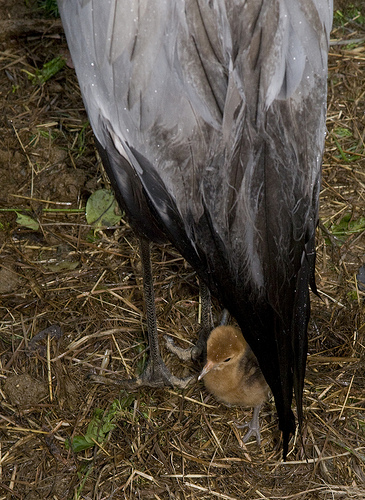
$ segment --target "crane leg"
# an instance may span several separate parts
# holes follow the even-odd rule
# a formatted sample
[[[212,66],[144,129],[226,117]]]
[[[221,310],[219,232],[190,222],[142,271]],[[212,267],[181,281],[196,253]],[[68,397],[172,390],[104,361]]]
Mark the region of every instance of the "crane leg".
[[[150,250],[150,243],[147,239],[140,238],[140,243],[141,257],[143,272],[143,282],[144,296],[146,307],[147,324],[149,347],[149,358],[145,369],[140,376],[132,379],[124,379],[116,381],[120,386],[126,389],[133,390],[143,386],[152,387],[160,387],[171,386],[181,388],[186,388],[193,378],[192,376],[181,379],[172,375],[161,357],[158,338],[153,280]]]
[[[214,326],[211,311],[211,298],[209,288],[204,283],[200,282],[201,312],[201,326],[197,342],[193,347],[185,349],[178,346],[170,336],[165,335],[166,347],[174,354],[184,361],[201,361],[205,362],[206,358],[206,346],[208,337]],[[227,309],[223,309],[220,325],[227,325],[230,315]]]
[[[200,300],[201,307],[200,330],[198,337],[197,343],[192,347],[191,352],[191,359],[194,361],[199,361],[197,360],[205,361],[206,357],[206,346],[208,337],[214,325],[213,324],[211,303],[211,299],[210,290],[202,280],[199,280]]]
[[[135,390],[140,387],[160,387],[171,386],[183,389],[187,387],[196,376],[192,375],[185,378],[179,378],[173,375],[167,367],[161,357],[158,338],[152,270],[150,252],[150,243],[147,239],[140,238],[140,243],[141,257],[143,272],[143,282],[144,296],[146,307],[147,324],[149,347],[149,358],[146,367],[140,376],[130,379],[111,379],[101,376],[91,375],[92,380],[99,383],[113,385],[117,385],[128,390]],[[174,344],[171,337],[165,336],[167,348],[181,359],[185,361],[195,360],[203,360],[206,356],[206,342],[213,325],[211,310],[211,298],[209,289],[204,283],[200,281],[201,311],[201,326],[197,343],[192,348],[184,349]]]

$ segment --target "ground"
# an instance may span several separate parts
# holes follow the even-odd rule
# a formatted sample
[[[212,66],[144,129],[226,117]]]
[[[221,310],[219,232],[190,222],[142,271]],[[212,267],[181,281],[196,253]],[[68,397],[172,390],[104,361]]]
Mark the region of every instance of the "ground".
[[[304,395],[303,448],[298,435],[292,439],[287,463],[282,463],[276,413],[273,399],[262,410],[262,444],[260,449],[253,440],[245,446],[233,422],[248,419],[251,411],[221,406],[197,382],[186,390],[141,390],[135,394],[122,393],[118,386],[94,384],[91,374],[131,376],[145,364],[146,338],[137,240],[124,220],[115,228],[96,232],[85,221],[85,204],[91,193],[109,184],[99,163],[72,67],[66,66],[45,83],[29,78],[56,56],[68,54],[60,20],[45,18],[29,1],[0,0],[0,179],[0,499],[126,499],[133,498],[178,499],[363,499],[365,495],[365,370],[364,276],[365,220],[365,91],[365,44],[364,7],[349,8],[349,1],[339,5],[329,58],[328,131],[324,161],[316,278],[320,298],[313,296],[308,365]],[[171,335],[187,348],[198,334],[198,289],[194,273],[173,248],[166,246],[153,251],[159,331]],[[163,355],[178,376],[194,371],[194,365],[184,366],[164,350]],[[40,226],[29,228],[25,219],[20,216],[31,216]]]

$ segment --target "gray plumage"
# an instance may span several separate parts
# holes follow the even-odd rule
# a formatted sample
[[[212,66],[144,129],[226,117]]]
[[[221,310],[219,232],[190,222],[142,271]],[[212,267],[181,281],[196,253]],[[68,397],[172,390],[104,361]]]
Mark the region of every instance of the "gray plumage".
[[[291,405],[293,383],[300,420],[305,365],[309,303],[308,282],[314,289],[314,235],[317,222],[321,164],[325,132],[327,56],[332,14],[332,0],[58,0],[62,19],[86,108],[107,170],[119,200],[137,233],[154,241],[170,240],[237,320],[257,358],[275,397],[280,426],[284,433],[284,453],[293,424]]]

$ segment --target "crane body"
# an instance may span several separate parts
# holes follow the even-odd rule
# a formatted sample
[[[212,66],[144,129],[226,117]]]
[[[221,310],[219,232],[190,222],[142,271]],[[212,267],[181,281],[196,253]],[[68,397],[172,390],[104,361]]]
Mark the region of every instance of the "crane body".
[[[307,328],[310,308],[309,285],[314,290],[315,243],[326,113],[327,57],[332,17],[332,0],[57,0],[85,105],[103,162],[121,206],[125,211],[133,228],[142,239],[157,242],[170,241],[195,269],[199,277],[236,319],[256,357],[275,398],[286,453],[289,435],[295,428],[292,402],[293,386],[300,422],[302,418],[302,397],[307,350]]]

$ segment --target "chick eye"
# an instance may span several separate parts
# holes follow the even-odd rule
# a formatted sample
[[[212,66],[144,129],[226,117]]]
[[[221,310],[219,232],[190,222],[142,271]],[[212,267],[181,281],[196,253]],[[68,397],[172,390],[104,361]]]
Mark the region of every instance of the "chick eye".
[[[224,360],[225,363],[231,360],[231,357],[229,357]]]

